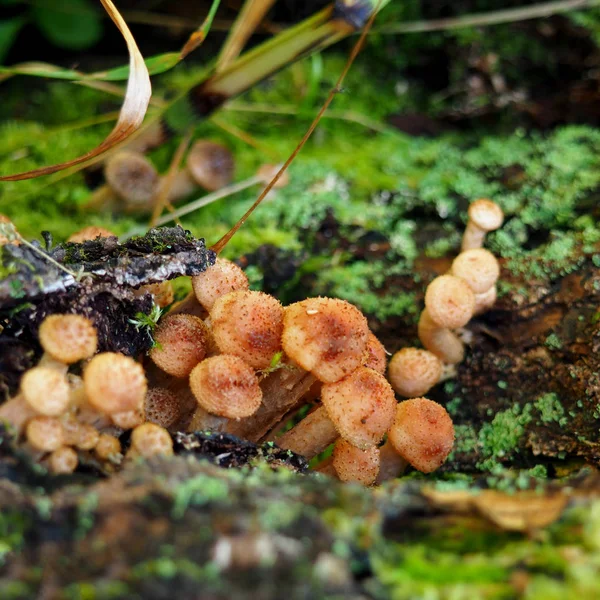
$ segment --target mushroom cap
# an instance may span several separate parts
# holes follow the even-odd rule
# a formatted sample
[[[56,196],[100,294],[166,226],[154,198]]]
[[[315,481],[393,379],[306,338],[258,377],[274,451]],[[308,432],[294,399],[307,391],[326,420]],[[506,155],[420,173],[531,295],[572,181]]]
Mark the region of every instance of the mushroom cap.
[[[130,430],[144,423],[145,419],[144,415],[143,408],[138,408],[138,409],[114,413],[110,415],[111,420],[118,428],[125,430]]]
[[[164,428],[152,423],[145,423],[138,426],[132,431],[131,438],[131,448],[140,455],[146,458],[160,454],[165,455],[173,455],[173,442],[171,436]]]
[[[466,282],[475,294],[479,294],[487,292],[498,280],[500,273],[500,267],[497,259],[492,253],[485,249],[481,248],[473,248],[460,253],[453,261],[451,271],[453,275],[462,279]]]
[[[333,465],[340,480],[346,482],[353,482],[368,486],[374,483],[378,475],[380,464],[380,452],[378,446],[373,446],[364,450],[357,448],[342,438],[336,441],[333,453]]]
[[[263,164],[258,168],[256,175],[262,179],[265,184],[269,184],[279,171],[281,166],[272,164]],[[282,173],[280,177],[274,185],[272,189],[277,189],[282,188],[289,184],[290,178],[287,170]]]
[[[260,406],[262,399],[262,391],[257,377],[252,368],[239,357],[225,354],[206,359],[194,368],[190,376],[190,388],[199,405],[209,413],[233,419],[245,418],[255,413]]]
[[[395,391],[400,395],[407,398],[419,397],[428,392],[432,387],[438,383],[443,371],[442,361],[434,354],[426,350],[412,347],[402,349],[394,354],[389,364],[388,371],[388,378]]]
[[[504,220],[504,215],[502,210],[498,204],[488,199],[478,199],[471,203],[468,210],[468,214],[469,220],[482,230],[486,232],[492,231],[500,228]]]
[[[192,146],[188,155],[186,164],[189,171],[193,178],[200,186],[209,191],[213,191],[221,188],[227,185],[232,181],[235,169],[235,162],[231,151],[223,145],[212,141],[204,140],[198,140]]]
[[[39,340],[45,352],[59,362],[71,364],[93,356],[97,350],[98,340],[96,329],[90,320],[80,315],[74,314],[54,314],[45,318],[39,329]]]
[[[111,456],[115,456],[121,453],[121,443],[117,438],[109,434],[101,433],[94,450],[96,454],[100,459],[105,460],[109,459]]]
[[[192,285],[194,293],[198,301],[206,310],[210,311],[218,298],[233,291],[240,290],[247,290],[249,286],[248,278],[241,268],[236,264],[229,260],[219,257],[214,264],[201,273],[192,277]]]
[[[83,377],[86,395],[90,404],[101,412],[109,414],[139,409],[143,404],[147,389],[147,383],[144,371],[141,365],[131,358],[117,353],[106,352],[97,355],[89,362],[84,371]]]
[[[434,471],[442,465],[451,451],[454,443],[454,429],[452,421],[444,407],[426,398],[417,398],[402,402],[398,405],[394,422],[388,433],[388,438],[398,453],[416,469],[422,472],[427,473]]]
[[[366,318],[355,306],[343,300],[323,297],[317,297],[298,302],[286,307],[284,314],[282,343],[285,353],[306,371],[310,371],[319,380],[328,383],[338,381],[353,371],[362,363],[367,345],[369,330]]]
[[[78,457],[76,452],[72,448],[66,447],[61,447],[51,453],[48,460],[50,470],[55,474],[69,474],[74,472],[78,465]]]
[[[277,299],[263,292],[244,290],[238,290],[222,296],[216,300],[210,313],[212,335],[216,344],[221,352],[241,357],[247,364],[256,369],[263,369],[269,366],[274,355],[281,350],[281,339],[283,331],[283,321],[284,309]]]
[[[155,387],[149,389],[146,395],[144,410],[146,420],[161,426],[167,429],[177,422],[180,417],[181,411],[180,401],[176,394],[167,389],[159,387]]]
[[[475,298],[473,292],[466,282],[453,275],[443,275],[434,279],[427,288],[425,295],[425,306],[431,319],[441,327],[453,329],[466,325],[473,315],[475,304]]]
[[[159,184],[159,174],[149,160],[142,154],[129,151],[122,151],[115,154],[109,158],[105,164],[104,172],[106,181],[110,188],[132,208],[147,209],[151,207],[151,203]]]
[[[64,374],[54,369],[45,367],[34,367],[26,372],[23,376],[21,382],[21,392],[26,401],[37,413],[47,416],[58,416],[67,411],[70,403],[70,390],[68,382]]]
[[[383,375],[372,369],[365,367],[359,367],[352,373],[340,381],[324,384],[322,388],[321,399],[329,417],[341,436],[353,445],[359,448],[364,449],[379,443],[394,420],[396,402],[393,389]]]
[[[46,452],[51,452],[63,446],[64,436],[64,431],[60,420],[52,417],[42,416],[32,418],[26,426],[26,437],[28,442],[34,449]]]
[[[162,370],[170,375],[180,378],[187,377],[195,366],[204,359],[207,353],[208,341],[208,333],[204,322],[198,317],[187,314],[180,313],[169,315],[160,321],[154,333],[155,346],[150,350],[149,355],[152,361]]]
[[[369,331],[365,353],[363,357],[363,366],[371,368],[382,374],[385,374],[387,359],[387,354],[384,346],[373,333]]]
[[[87,226],[72,234],[67,240],[67,242],[78,243],[94,240],[98,238],[112,237],[116,235],[116,234],[107,229],[97,226]]]

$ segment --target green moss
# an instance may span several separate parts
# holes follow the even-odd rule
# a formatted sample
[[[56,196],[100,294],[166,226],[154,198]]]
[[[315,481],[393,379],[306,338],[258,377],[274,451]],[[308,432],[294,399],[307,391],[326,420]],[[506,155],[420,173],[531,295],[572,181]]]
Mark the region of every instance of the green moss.
[[[0,566],[4,565],[10,556],[20,552],[25,543],[24,536],[30,526],[30,519],[26,516],[24,512],[8,510],[0,512]]]
[[[204,475],[199,475],[180,484],[176,490],[172,512],[173,518],[182,518],[189,506],[199,506],[213,502],[226,502],[229,493],[229,489],[226,481]]]
[[[540,413],[540,417],[542,422],[547,424],[552,423],[557,423],[561,426],[567,425],[568,420],[563,407],[560,401],[559,396],[555,393],[547,393],[542,395],[534,402],[534,406]]]

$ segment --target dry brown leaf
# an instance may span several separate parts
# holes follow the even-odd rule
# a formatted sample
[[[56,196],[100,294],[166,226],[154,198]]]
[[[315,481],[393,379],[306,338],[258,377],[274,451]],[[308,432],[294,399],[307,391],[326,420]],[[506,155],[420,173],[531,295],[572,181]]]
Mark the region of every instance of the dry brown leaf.
[[[117,123],[106,139],[99,145],[88,153],[66,162],[36,169],[29,171],[0,177],[0,181],[13,181],[33,178],[54,173],[76,165],[81,165],[98,157],[126,139],[139,128],[143,121],[147,110],[151,95],[151,85],[148,71],[142,56],[130,31],[125,22],[111,0],[101,0],[104,7],[115,24],[122,34],[128,47],[130,71],[124,100]]]

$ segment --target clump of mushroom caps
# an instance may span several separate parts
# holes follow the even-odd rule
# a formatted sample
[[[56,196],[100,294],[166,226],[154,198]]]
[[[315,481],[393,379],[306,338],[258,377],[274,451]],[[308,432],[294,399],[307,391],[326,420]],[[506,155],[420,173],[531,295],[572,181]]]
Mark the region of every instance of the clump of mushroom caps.
[[[19,393],[0,407],[0,417],[11,424],[34,456],[56,473],[74,472],[81,460],[95,459],[109,468],[139,457],[173,454],[172,432],[207,430],[229,433],[254,442],[268,441],[317,461],[315,469],[343,480],[372,485],[400,475],[408,465],[427,474],[441,466],[453,447],[454,435],[452,420],[442,405],[422,397],[443,378],[447,365],[461,361],[464,345],[454,330],[464,326],[476,311],[478,295],[487,294],[498,278],[498,264],[490,253],[480,248],[463,251],[453,262],[451,272],[434,279],[427,290],[418,332],[426,349],[404,348],[391,358],[386,379],[386,350],[369,329],[366,317],[353,305],[340,299],[321,297],[307,299],[285,307],[273,296],[249,289],[248,278],[239,266],[223,258],[192,279],[193,292],[160,320],[154,332],[155,345],[141,362],[114,352],[98,352],[97,332],[89,319],[77,314],[51,315],[39,327],[39,340],[44,352],[38,364],[23,375]],[[126,452],[121,443],[121,433],[132,430]],[[332,456],[319,462],[318,457],[330,447]],[[398,403],[395,392],[406,400]]]

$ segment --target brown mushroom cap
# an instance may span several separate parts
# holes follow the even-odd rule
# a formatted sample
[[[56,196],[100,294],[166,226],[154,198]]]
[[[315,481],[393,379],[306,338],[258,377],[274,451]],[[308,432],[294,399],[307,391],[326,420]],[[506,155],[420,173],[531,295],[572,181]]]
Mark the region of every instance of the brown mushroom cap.
[[[212,335],[221,352],[241,357],[247,364],[256,369],[263,369],[269,366],[274,355],[281,350],[281,338],[283,330],[283,308],[277,299],[263,292],[239,290],[226,294],[216,300],[210,313]]]
[[[139,409],[143,404],[147,389],[147,384],[145,374],[141,365],[131,358],[117,353],[106,352],[96,355],[85,368],[83,376],[85,390],[89,403],[100,412],[111,414]]]
[[[417,348],[410,347],[402,349],[394,354],[389,364],[388,371],[388,378],[393,388],[398,394],[407,398],[413,398],[421,396],[429,391],[432,387],[438,383],[443,371],[443,364],[437,356],[429,351]]]
[[[149,354],[152,361],[161,369],[170,375],[181,378],[187,377],[195,366],[205,358],[207,351],[208,335],[206,327],[201,318],[187,314],[174,314],[166,317],[160,321],[154,333],[155,346],[151,350]]]
[[[214,265],[207,268],[204,272],[192,277],[192,284],[194,293],[198,301],[206,310],[210,311],[218,298],[230,292],[238,290],[247,290],[249,286],[248,278],[240,267],[231,261],[218,257]]]
[[[193,145],[188,155],[187,162],[187,168],[194,179],[200,186],[209,191],[213,191],[221,188],[227,185],[232,181],[235,169],[235,162],[232,154],[230,150],[221,144],[206,140],[198,140]]]
[[[286,307],[284,314],[284,327],[282,339],[283,349],[288,356],[305,370],[310,372],[321,381],[326,382],[338,381],[356,369],[362,363],[367,343],[369,330],[366,318],[355,306],[343,300],[320,297],[305,300]]]
[[[387,380],[380,373],[366,367],[360,367],[345,378],[337,382],[324,384],[322,388],[321,399],[329,417],[342,437],[358,448],[365,449],[379,443],[392,423],[394,418],[396,402],[393,390]]]
[[[80,243],[97,239],[97,238],[112,237],[116,235],[109,230],[98,226],[88,226],[70,235],[66,242]]]
[[[149,389],[146,396],[144,408],[146,420],[156,424],[167,429],[177,422],[181,414],[181,408],[179,398],[172,392],[164,388],[156,387]]]
[[[146,458],[157,455],[173,455],[173,443],[170,435],[164,428],[152,423],[145,423],[136,427],[131,434],[131,450]]]
[[[147,209],[151,208],[153,198],[158,188],[159,182],[159,177],[158,173],[150,161],[143,155],[135,152],[121,151],[110,157],[105,164],[104,172],[106,181],[112,190],[127,203],[130,208]]]
[[[380,463],[380,455],[379,448],[373,446],[364,450],[355,447],[343,439],[338,439],[335,445],[333,453],[333,465],[340,480],[346,482],[353,482],[368,486],[374,483],[378,475]]]
[[[51,452],[63,446],[64,436],[64,431],[61,423],[57,418],[42,416],[32,418],[26,426],[26,436],[27,440],[32,447],[37,450],[47,452]]]
[[[468,214],[469,220],[473,222],[477,227],[486,232],[492,231],[500,228],[504,220],[504,215],[500,206],[491,200],[487,199],[478,199],[471,203],[468,210]]]
[[[400,455],[404,458],[416,469],[422,472],[427,473],[434,471],[442,465],[452,449],[454,441],[454,429],[452,421],[444,407],[426,398],[417,398],[402,402],[398,405],[394,422],[388,433],[388,438]]]
[[[74,472],[78,465],[78,457],[76,452],[72,448],[66,447],[62,447],[52,452],[48,459],[49,469],[55,474],[69,474]]]
[[[209,413],[233,419],[249,417],[257,411],[262,401],[262,391],[259,385],[259,381],[252,368],[239,357],[230,355],[219,355],[205,360],[194,368],[190,376],[190,388],[199,405]]]
[[[70,402],[70,390],[67,379],[64,374],[52,368],[40,367],[34,367],[26,372],[23,376],[21,382],[21,392],[26,401],[37,413],[47,416],[58,416],[64,413],[68,409]]]
[[[99,436],[98,441],[94,449],[95,453],[100,459],[105,460],[118,456],[121,452],[121,445],[119,440],[115,437],[109,434],[104,433]]]
[[[369,331],[365,353],[363,359],[363,366],[371,368],[382,374],[385,374],[387,359],[387,354],[384,346],[371,331]]]
[[[67,364],[71,364],[90,357],[94,355],[97,349],[98,339],[96,329],[90,320],[80,315],[74,314],[54,314],[45,318],[39,329],[39,340],[45,352],[57,361]]]
[[[451,275],[443,275],[434,279],[427,288],[425,295],[425,305],[431,319],[441,327],[453,329],[466,325],[473,315],[475,304],[475,298],[472,290],[463,280]]]
[[[466,282],[475,294],[479,294],[487,292],[498,280],[500,273],[499,263],[495,256],[487,250],[482,248],[474,248],[460,253],[455,259],[452,264],[452,275],[458,277]]]

